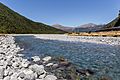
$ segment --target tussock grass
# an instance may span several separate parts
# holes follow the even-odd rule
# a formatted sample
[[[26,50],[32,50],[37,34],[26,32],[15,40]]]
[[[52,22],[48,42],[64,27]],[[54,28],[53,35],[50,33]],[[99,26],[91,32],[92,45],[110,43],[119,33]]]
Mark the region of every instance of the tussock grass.
[[[67,35],[74,36],[101,36],[105,37],[109,36],[114,37],[119,37],[120,35],[120,31],[111,31],[107,32],[93,32],[89,33],[85,32],[77,33],[71,33]]]

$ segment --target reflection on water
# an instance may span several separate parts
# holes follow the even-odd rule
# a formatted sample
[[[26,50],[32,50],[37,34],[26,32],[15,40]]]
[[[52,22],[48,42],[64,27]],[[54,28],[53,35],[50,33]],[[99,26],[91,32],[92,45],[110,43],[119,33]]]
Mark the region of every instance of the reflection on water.
[[[100,75],[109,76],[113,78],[115,80],[119,80],[120,78],[120,46],[113,46],[102,44],[87,43],[79,42],[72,42],[52,40],[45,40],[36,38],[33,36],[16,36],[16,41],[20,46],[25,48],[25,50],[21,53],[23,53],[27,56],[25,57],[30,57],[36,55],[42,56],[46,55],[57,56],[63,56],[80,67],[83,68],[88,68],[94,70],[96,72],[96,76]]]

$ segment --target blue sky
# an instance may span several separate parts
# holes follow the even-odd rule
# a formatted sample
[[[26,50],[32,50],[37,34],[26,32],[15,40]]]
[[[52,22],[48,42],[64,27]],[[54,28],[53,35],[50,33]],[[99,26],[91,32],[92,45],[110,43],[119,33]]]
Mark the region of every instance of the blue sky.
[[[54,24],[61,24],[67,26],[78,26],[87,23],[105,24],[105,23],[109,22],[114,19],[117,15],[120,8],[120,0],[0,0],[0,2],[4,3],[6,5],[15,11],[20,13],[21,15],[25,16],[30,19],[34,21],[41,22],[51,25]]]

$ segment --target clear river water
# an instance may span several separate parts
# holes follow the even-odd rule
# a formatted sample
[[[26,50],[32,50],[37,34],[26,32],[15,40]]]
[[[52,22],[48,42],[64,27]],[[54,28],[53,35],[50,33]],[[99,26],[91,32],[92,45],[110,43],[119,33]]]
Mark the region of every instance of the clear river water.
[[[27,58],[28,58],[35,55],[44,56],[44,55],[57,56],[62,56],[66,58],[76,65],[77,66],[83,69],[90,69],[94,71],[95,72],[94,79],[95,80],[97,76],[98,77],[103,76],[107,76],[111,78],[113,79],[111,80],[120,80],[120,46],[118,45],[101,44],[85,42],[77,41],[78,42],[63,41],[57,40],[43,39],[37,38],[33,36],[15,36],[16,42],[22,47],[20,48],[24,48],[24,51],[21,52],[24,53]]]

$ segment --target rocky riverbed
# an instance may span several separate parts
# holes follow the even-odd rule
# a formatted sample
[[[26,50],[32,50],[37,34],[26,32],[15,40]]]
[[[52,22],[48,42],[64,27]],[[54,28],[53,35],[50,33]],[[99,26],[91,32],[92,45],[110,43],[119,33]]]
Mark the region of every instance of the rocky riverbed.
[[[49,56],[43,57],[37,56],[33,56],[28,59],[25,58],[23,53],[22,55],[21,52],[22,51],[24,51],[24,49],[21,49],[15,42],[15,38],[11,36],[0,36],[0,80],[80,80],[80,77],[89,76],[94,74],[95,73],[88,69],[81,69],[81,70],[76,67],[75,66],[75,65],[70,62],[62,57],[53,57]]]
[[[24,49],[19,49],[21,48],[17,45],[16,44],[14,38],[15,37],[9,36],[0,36],[0,80],[57,80],[57,77],[53,74],[49,72],[46,72],[45,67],[45,66],[49,66],[48,67],[52,65],[56,66],[55,65],[57,64],[49,63],[47,62],[52,59],[50,58],[52,57],[48,56],[42,59],[38,56],[35,56],[31,58],[33,62],[31,62],[28,60],[21,57],[25,55],[21,54],[16,54],[19,52],[23,50]],[[38,61],[42,63],[40,64],[39,65],[34,62],[37,62]],[[48,64],[45,64],[46,63]]]

